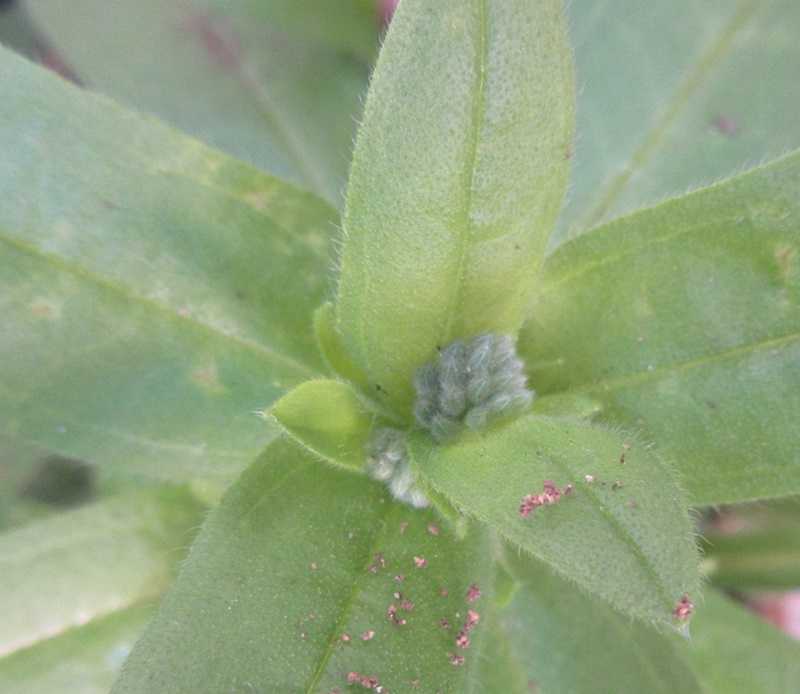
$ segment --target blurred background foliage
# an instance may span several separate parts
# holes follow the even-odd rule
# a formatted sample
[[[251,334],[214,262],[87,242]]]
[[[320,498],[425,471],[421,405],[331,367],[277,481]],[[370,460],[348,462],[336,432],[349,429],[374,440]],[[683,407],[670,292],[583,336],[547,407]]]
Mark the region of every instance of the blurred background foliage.
[[[134,109],[152,114],[210,144],[340,206],[353,141],[371,69],[393,3],[385,0],[177,0],[3,0],[0,4],[0,42],[81,86],[106,94]],[[711,181],[783,153],[800,142],[800,82],[795,78],[800,59],[800,6],[796,1],[698,0],[646,3],[630,0],[573,0],[569,5],[579,84],[578,137],[574,151],[572,188],[554,244],[617,215]],[[0,583],[20,606],[0,630],[0,692],[106,692],[170,578],[220,487],[199,479],[187,488],[150,484],[104,470],[102,459],[81,461],[10,435],[0,439]],[[800,498],[699,510],[705,571],[711,585],[800,639],[800,519]],[[707,671],[710,691],[772,691],[788,673],[774,673],[770,653],[795,647],[729,603],[713,596],[707,622],[698,614],[695,661]],[[766,650],[758,651],[729,635],[735,628],[764,642]],[[738,669],[719,668],[717,653],[737,661]],[[111,560],[117,567],[106,575],[102,571]]]

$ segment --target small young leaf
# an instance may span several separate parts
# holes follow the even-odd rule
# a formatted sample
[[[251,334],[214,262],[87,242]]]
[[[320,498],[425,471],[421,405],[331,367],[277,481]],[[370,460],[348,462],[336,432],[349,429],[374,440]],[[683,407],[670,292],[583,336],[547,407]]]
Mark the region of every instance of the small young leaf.
[[[452,500],[461,510],[490,525],[504,538],[552,566],[556,571],[630,616],[664,624],[673,623],[672,612],[684,594],[697,598],[699,585],[697,552],[693,542],[685,498],[663,461],[635,438],[579,421],[528,416],[486,433],[466,435],[450,446],[432,446],[427,436],[417,435],[411,438],[411,455],[422,478]],[[548,492],[548,484],[553,484],[558,493]]]
[[[703,691],[696,675],[684,660],[683,653],[669,637],[643,624],[627,619],[557,575],[540,562],[512,550],[507,553],[507,559],[520,585],[511,603],[500,614],[501,621],[510,637],[513,655],[525,665],[530,681],[536,685],[535,692],[543,694],[597,694],[601,692],[619,694],[698,694]]]
[[[547,260],[518,348],[527,363],[530,384],[540,395],[566,391],[594,397],[603,403],[602,418],[625,427],[640,429],[677,463],[694,505],[710,504],[800,493],[800,453],[796,434],[800,413],[800,201],[800,151],[694,194],[627,216],[564,245]]]
[[[513,334],[521,324],[532,280],[565,191],[573,126],[572,66],[560,1],[404,0],[394,17],[373,78],[358,139],[348,186],[337,307],[337,324],[349,351],[397,411],[410,414],[412,372],[436,354],[436,347],[486,331]]]
[[[800,681],[800,644],[758,618],[717,591],[709,589],[692,625],[692,639],[679,644],[694,669],[705,686],[705,691],[726,694],[782,693],[797,692]]]
[[[335,308],[332,303],[326,302],[317,309],[314,314],[314,330],[318,347],[326,364],[332,373],[361,386],[368,390],[368,378],[364,372],[355,365],[343,345],[335,324]]]
[[[369,441],[376,415],[350,385],[332,380],[316,380],[303,383],[280,399],[269,411],[286,433],[307,449],[331,463],[357,470],[364,469]]]
[[[420,691],[479,691],[473,681],[479,674],[485,632],[483,618],[491,598],[492,569],[486,533],[477,526],[460,542],[432,514],[392,502],[382,484],[320,464],[294,443],[284,438],[276,440],[229,491],[218,508],[210,515],[159,614],[132,653],[113,694],[240,691],[245,685],[255,692],[314,692],[348,691],[348,673],[375,678],[390,692],[413,691],[415,679]],[[468,631],[470,647],[460,649],[455,642],[472,608],[479,618]]]
[[[166,489],[123,494],[13,530],[0,536],[0,571],[3,587],[0,597],[0,654],[8,654],[31,646],[81,625],[159,596],[171,581],[175,562],[191,539],[191,529],[198,521],[201,509],[188,493]]]

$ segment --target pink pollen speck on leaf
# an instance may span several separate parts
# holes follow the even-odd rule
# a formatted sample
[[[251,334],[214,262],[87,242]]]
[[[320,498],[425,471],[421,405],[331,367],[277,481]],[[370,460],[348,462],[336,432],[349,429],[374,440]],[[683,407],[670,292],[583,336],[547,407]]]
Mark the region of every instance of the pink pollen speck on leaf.
[[[481,593],[480,589],[478,585],[473,583],[469,587],[466,596],[466,598],[469,603],[473,603],[481,597]]]
[[[543,492],[538,494],[529,494],[523,497],[519,507],[519,515],[523,518],[527,518],[536,508],[546,505],[552,505],[558,503],[563,495],[568,495],[572,493],[574,485],[568,484],[562,492],[550,479],[543,482]]]
[[[684,595],[679,601],[673,611],[673,615],[677,620],[686,621],[691,616],[694,610],[694,605],[689,599],[688,595]]]
[[[416,568],[421,569],[427,567],[427,561],[424,557],[414,556],[413,560],[416,567]]]
[[[451,653],[448,656],[450,663],[455,666],[461,666],[464,664],[465,660],[463,656]]]
[[[465,629],[471,629],[478,623],[480,619],[480,615],[476,611],[468,610],[467,614],[467,618],[465,624]]]

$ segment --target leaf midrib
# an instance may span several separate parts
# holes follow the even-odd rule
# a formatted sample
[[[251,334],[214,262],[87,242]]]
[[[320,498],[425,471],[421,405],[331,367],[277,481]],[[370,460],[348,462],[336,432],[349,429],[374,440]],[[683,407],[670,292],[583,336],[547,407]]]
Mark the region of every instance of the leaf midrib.
[[[680,84],[652,128],[645,134],[640,143],[620,172],[604,186],[605,192],[595,204],[583,217],[583,221],[573,226],[570,236],[574,236],[582,231],[591,227],[601,220],[610,210],[637,172],[644,169],[664,140],[668,130],[688,105],[691,98],[728,54],[735,38],[755,14],[759,6],[758,0],[742,0],[730,20],[719,34],[711,39],[695,64],[690,68],[686,77]]]
[[[563,393],[567,394],[599,391],[606,392],[661,379],[669,375],[680,373],[730,359],[735,360],[739,357],[765,350],[782,347],[800,339],[800,330],[776,338],[772,338],[751,343],[690,360],[675,363],[649,371],[642,371],[632,372],[618,377],[595,380],[590,383],[552,392],[547,394]]]
[[[439,342],[443,345],[449,344],[454,338],[453,329],[456,316],[461,314],[460,307],[463,300],[467,256],[469,252],[472,234],[471,217],[478,151],[478,144],[485,114],[486,71],[488,58],[488,39],[487,0],[477,0],[478,4],[479,23],[475,61],[476,83],[471,116],[472,126],[466,146],[465,168],[463,174],[464,202],[458,218],[458,258],[452,292],[448,305],[443,332],[443,337]]]
[[[94,274],[85,268],[69,261],[61,256],[45,252],[33,244],[22,241],[0,230],[0,242],[5,243],[15,249],[91,284],[106,292],[113,294],[157,312],[180,324],[190,324],[212,335],[217,339],[236,344],[268,360],[272,363],[278,362],[306,378],[312,378],[319,375],[313,368],[268,346],[237,335],[223,332],[213,325],[199,320],[192,315],[182,316],[173,307],[144,297],[117,283],[105,277]]]
[[[262,114],[273,126],[273,130],[283,144],[286,154],[291,158],[304,180],[311,189],[321,195],[327,195],[327,188],[322,175],[316,173],[324,168],[321,164],[310,161],[307,150],[301,146],[301,139],[289,120],[284,116],[261,83],[257,68],[253,64],[247,53],[243,51],[241,59],[235,62],[235,73],[240,83]],[[213,18],[193,2],[192,5],[195,13],[213,25]]]
[[[385,537],[389,527],[389,516],[399,508],[394,503],[386,502],[382,513],[379,517],[380,526],[373,536],[365,558],[361,563],[362,571],[354,577],[352,588],[345,600],[341,604],[338,616],[335,622],[324,651],[306,689],[306,694],[313,694],[315,688],[319,683],[325,672],[327,666],[350,616],[354,605],[363,588],[362,584],[368,568]]]
[[[595,507],[606,520],[609,525],[616,531],[615,533],[629,549],[636,560],[654,583],[660,599],[665,608],[669,607],[672,602],[666,591],[666,586],[651,560],[625,525],[614,515],[603,501],[599,498],[598,493],[588,482],[582,488],[589,493],[585,496],[591,505]],[[568,477],[575,476],[575,471],[558,457],[552,456],[549,461],[568,473]],[[554,570],[559,570],[557,566],[553,565]]]

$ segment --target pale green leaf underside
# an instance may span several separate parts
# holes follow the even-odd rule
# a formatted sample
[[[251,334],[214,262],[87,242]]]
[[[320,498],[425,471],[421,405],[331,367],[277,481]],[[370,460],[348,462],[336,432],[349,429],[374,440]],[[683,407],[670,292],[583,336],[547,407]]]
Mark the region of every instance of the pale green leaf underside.
[[[268,412],[286,432],[301,445],[328,462],[358,471],[363,469],[366,461],[367,449],[376,414],[349,384],[331,380],[311,380],[300,385],[278,400]]]
[[[735,0],[677,0],[644,4],[636,0],[574,0],[569,6],[579,88],[577,141],[568,203],[560,221],[559,237],[586,230],[590,225],[724,177],[741,168],[782,154],[800,143],[800,119],[794,117],[800,105],[800,86],[794,69],[800,59],[800,45],[795,39],[800,29],[800,5],[794,0]]]
[[[546,263],[520,343],[532,386],[540,393],[577,392],[602,401],[604,419],[641,431],[676,462],[694,504],[710,504],[800,492],[800,455],[795,434],[800,416],[800,203],[800,154],[793,154],[771,164],[696,193],[623,218],[561,247]]]
[[[0,340],[2,433],[33,441],[84,458],[135,468],[149,465],[147,472],[170,477],[205,474],[229,476],[262,448],[272,435],[251,413],[269,404],[279,393],[322,369],[313,335],[311,318],[325,291],[327,238],[336,214],[323,203],[154,122],[126,112],[102,98],[81,91],[6,51],[1,51],[0,74],[5,90],[0,108],[0,197],[0,273],[4,326]]]
[[[123,662],[154,612],[150,605],[132,607],[72,629],[59,636],[54,637],[0,660],[0,691],[16,694],[62,694],[66,692],[84,694],[107,694],[122,667]]]
[[[538,694],[596,694],[600,692],[618,694],[699,694],[705,691],[673,640],[643,624],[631,621],[551,572],[542,563],[510,550],[507,555],[519,585],[512,600],[500,616],[517,660],[525,666],[528,678]]]
[[[37,23],[87,85],[137,109],[153,113],[185,131],[240,158],[339,204],[344,186],[361,97],[366,88],[367,68],[353,53],[365,58],[377,39],[377,27],[369,13],[356,7],[354,0],[337,0],[335,13],[331,3],[272,0],[265,2],[216,0],[109,2],[102,0],[27,0],[26,6]],[[338,46],[321,36],[320,28],[337,29]]]
[[[487,523],[509,542],[547,563],[561,575],[614,606],[618,611],[651,622],[670,623],[672,610],[683,594],[698,595],[697,553],[692,540],[686,501],[673,476],[658,457],[633,437],[578,421],[525,416],[499,429],[482,434],[469,434],[450,446],[434,448],[422,434],[412,439],[411,454],[423,478],[467,513]],[[560,488],[573,483],[574,491],[554,505],[539,507],[524,519],[518,511],[524,495],[542,493],[544,480],[551,480]],[[585,480],[586,474],[594,477],[592,483]]]
[[[436,346],[485,331],[509,333],[518,329],[531,283],[531,269],[537,266],[561,203],[568,172],[568,148],[572,140],[573,100],[571,62],[560,1],[404,0],[393,20],[371,84],[348,185],[336,320],[348,350],[392,405],[406,415],[411,401],[411,380],[414,370],[435,355]]]
[[[253,691],[326,694],[336,687],[345,692],[350,671],[377,677],[389,692],[411,690],[412,679],[420,679],[420,691],[484,691],[470,683],[478,677],[483,624],[477,626],[463,667],[451,666],[447,654],[458,651],[453,643],[468,606],[481,613],[489,595],[469,604],[464,596],[473,581],[489,594],[492,577],[486,538],[477,528],[462,541],[456,541],[443,525],[432,535],[427,524],[436,522],[435,515],[392,503],[382,485],[320,464],[287,439],[279,439],[247,470],[208,519],[161,611],[133,652],[114,690],[114,694],[187,692],[216,694],[250,687]],[[386,614],[390,604],[398,605],[398,617],[408,620],[404,626],[392,625]],[[414,603],[413,610],[403,611],[395,590]],[[427,560],[426,568],[416,568],[414,556]],[[376,632],[370,641],[360,638],[368,629]],[[438,623],[445,617],[452,626],[447,630]],[[350,643],[343,643],[341,635],[350,635]]]
[[[199,505],[185,492],[168,490],[142,491],[121,495],[15,529],[0,536],[0,572],[3,588],[0,598],[0,657],[30,647],[74,628],[159,596],[170,582],[175,563],[191,540],[191,530],[198,521],[200,513]]]
[[[788,693],[797,691],[800,680],[800,645],[774,628],[718,592],[709,590],[692,623],[692,639],[679,645],[708,692],[714,694]]]

